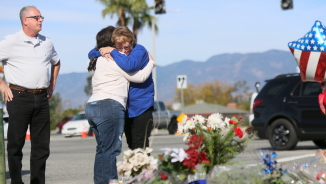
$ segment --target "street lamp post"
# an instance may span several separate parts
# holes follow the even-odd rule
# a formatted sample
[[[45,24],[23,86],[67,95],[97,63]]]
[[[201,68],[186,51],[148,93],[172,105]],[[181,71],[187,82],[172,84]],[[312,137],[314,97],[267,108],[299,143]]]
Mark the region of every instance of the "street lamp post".
[[[156,56],[155,40],[155,17],[152,21],[152,53],[151,53],[157,65]],[[157,82],[156,75],[157,77],[156,72],[156,67],[154,67],[152,73],[153,80],[154,84],[154,99],[156,102],[157,98]]]

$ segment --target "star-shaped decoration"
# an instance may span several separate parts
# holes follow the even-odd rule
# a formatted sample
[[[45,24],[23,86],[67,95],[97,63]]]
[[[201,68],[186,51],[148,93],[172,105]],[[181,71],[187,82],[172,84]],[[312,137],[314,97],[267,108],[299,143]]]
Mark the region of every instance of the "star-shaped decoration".
[[[326,37],[325,34],[324,36],[323,34],[322,37],[325,41]]]
[[[317,28],[315,27],[313,27],[313,31],[317,31]]]
[[[317,50],[317,47],[315,46],[312,48],[315,50]]]
[[[297,48],[300,48],[300,44],[299,45],[298,43]]]
[[[318,30],[323,33],[325,31],[321,28]]]
[[[324,51],[325,48],[324,47],[320,47],[320,50],[323,51]]]
[[[311,38],[311,44],[314,44],[315,40],[312,40]]]
[[[305,46],[301,46],[301,49],[304,50]]]
[[[320,22],[317,22],[317,26],[320,26]]]
[[[293,47],[296,47],[296,44],[294,42]]]
[[[312,48],[309,46],[307,46],[307,50],[310,50]]]
[[[309,37],[312,37],[312,34],[310,32]]]
[[[310,41],[307,39],[304,41],[307,43]]]

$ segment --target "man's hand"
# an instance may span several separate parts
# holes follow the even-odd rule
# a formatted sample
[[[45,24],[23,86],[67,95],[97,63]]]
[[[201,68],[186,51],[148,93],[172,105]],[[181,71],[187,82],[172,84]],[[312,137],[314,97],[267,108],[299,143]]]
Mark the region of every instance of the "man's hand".
[[[51,98],[54,90],[54,85],[52,84],[51,83],[47,89],[47,97],[50,98]]]
[[[6,102],[7,101],[12,101],[13,97],[12,91],[11,90],[7,84],[2,80],[1,79],[0,85],[0,89],[2,96],[2,100]]]
[[[109,60],[113,60],[112,56],[109,54],[116,48],[110,47],[102,47],[104,48],[100,48],[99,50],[102,56],[108,59]]]

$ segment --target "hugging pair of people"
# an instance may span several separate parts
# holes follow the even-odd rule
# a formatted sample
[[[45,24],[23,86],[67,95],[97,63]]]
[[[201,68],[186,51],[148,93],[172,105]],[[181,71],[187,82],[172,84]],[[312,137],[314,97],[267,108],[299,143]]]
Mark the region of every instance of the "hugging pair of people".
[[[92,85],[93,91],[91,96],[86,105],[86,116],[91,127],[96,137],[97,145],[94,166],[94,183],[99,184],[108,184],[110,179],[117,179],[116,157],[121,153],[123,131],[125,134],[129,149],[143,148],[149,146],[149,139],[153,125],[153,119],[152,114],[154,103],[154,85],[151,72],[155,65],[152,57],[143,46],[135,43],[135,39],[132,32],[126,27],[117,27],[109,26],[99,31],[96,37],[96,48],[90,51],[89,56],[90,61],[88,70],[94,73],[92,79]]]

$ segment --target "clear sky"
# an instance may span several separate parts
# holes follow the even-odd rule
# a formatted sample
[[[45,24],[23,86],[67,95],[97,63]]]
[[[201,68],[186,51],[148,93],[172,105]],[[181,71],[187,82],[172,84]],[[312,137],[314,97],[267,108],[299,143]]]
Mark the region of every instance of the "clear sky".
[[[156,61],[158,65],[163,66],[184,60],[205,61],[214,55],[226,53],[240,53],[263,52],[271,49],[288,50],[287,43],[298,39],[310,30],[315,20],[319,20],[326,25],[326,2],[319,0],[293,0],[295,9],[283,11],[280,7],[280,0],[166,0],[166,6],[167,14],[157,15],[159,31],[155,38],[156,46]],[[19,18],[19,12],[22,7],[28,5],[35,5],[45,18],[41,34],[51,38],[62,62],[61,73],[80,72],[86,72],[88,59],[87,54],[95,45],[95,36],[99,30],[109,25],[115,25],[117,18],[108,16],[103,18],[101,12],[104,6],[95,0],[0,0],[0,38],[20,30],[21,26]],[[148,51],[153,52],[151,28],[146,27],[139,33],[138,42],[146,47]],[[149,5],[153,5],[155,0],[147,0]]]

